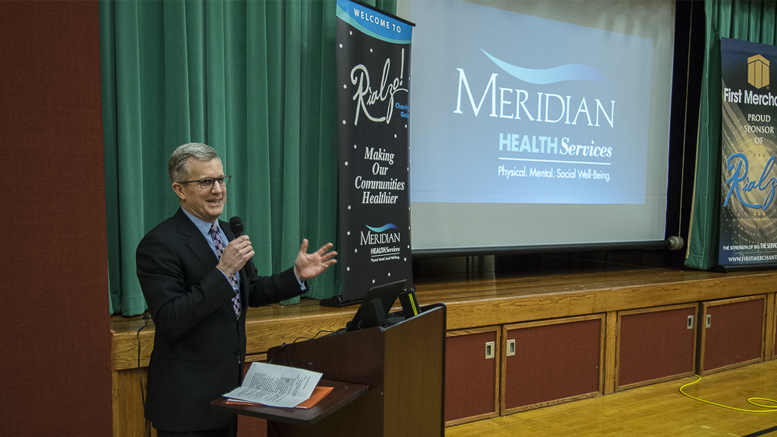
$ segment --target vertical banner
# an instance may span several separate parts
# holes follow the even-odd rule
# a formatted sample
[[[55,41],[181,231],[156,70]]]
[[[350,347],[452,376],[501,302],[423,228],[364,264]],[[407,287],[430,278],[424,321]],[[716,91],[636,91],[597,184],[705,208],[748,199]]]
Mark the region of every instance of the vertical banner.
[[[345,0],[337,0],[337,55],[339,174],[339,233],[338,262],[340,267],[343,303],[355,303],[363,299],[370,288],[404,279],[412,284],[412,260],[411,256],[408,147],[409,129],[409,70],[412,24],[361,4]]]
[[[721,203],[718,265],[728,268],[752,268],[758,266],[773,265],[777,259],[777,213],[774,206],[777,169],[775,165],[777,112],[777,95],[770,93],[770,62],[777,59],[777,47],[725,38],[721,38],[722,117],[721,130],[722,169],[721,178]]]

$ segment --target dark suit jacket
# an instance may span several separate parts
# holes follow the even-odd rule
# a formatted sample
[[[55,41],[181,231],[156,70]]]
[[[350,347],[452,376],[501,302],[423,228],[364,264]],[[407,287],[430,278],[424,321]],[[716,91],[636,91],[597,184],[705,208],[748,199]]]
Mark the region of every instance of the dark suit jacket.
[[[292,268],[273,276],[248,279],[244,269],[240,271],[240,290],[243,309],[239,321],[235,316],[232,304],[233,290],[226,277],[216,267],[218,260],[205,238],[180,208],[177,213],[146,234],[138,246],[136,254],[138,279],[155,325],[155,339],[149,367],[145,413],[156,429],[168,431],[189,431],[215,429],[227,426],[231,418],[228,414],[212,412],[208,402],[239,386],[241,379],[246,347],[245,324],[246,305],[257,306],[280,301],[303,294]],[[235,237],[226,222],[218,221],[230,241]]]

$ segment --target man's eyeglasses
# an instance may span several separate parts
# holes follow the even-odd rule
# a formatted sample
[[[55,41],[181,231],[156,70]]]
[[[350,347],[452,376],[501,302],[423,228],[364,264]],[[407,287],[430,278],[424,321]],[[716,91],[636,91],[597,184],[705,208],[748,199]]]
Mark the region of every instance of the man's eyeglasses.
[[[217,178],[205,178],[197,180],[193,180],[180,182],[180,184],[197,183],[201,189],[206,190],[211,190],[217,181],[221,187],[225,187],[229,182],[231,180],[231,176],[222,176]]]

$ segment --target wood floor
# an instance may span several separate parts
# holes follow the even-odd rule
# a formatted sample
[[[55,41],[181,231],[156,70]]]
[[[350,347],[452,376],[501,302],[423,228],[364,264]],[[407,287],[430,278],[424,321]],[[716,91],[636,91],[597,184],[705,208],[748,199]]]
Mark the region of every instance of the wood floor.
[[[605,396],[518,413],[513,415],[446,428],[446,437],[486,436],[490,437],[529,436],[757,436],[777,437],[777,412],[757,413],[734,411],[692,400],[678,392],[683,384],[695,381],[696,376],[632,389]],[[760,409],[747,403],[747,398],[760,397],[777,400],[777,359],[705,376],[696,384],[684,389],[687,394],[720,404],[743,409]]]

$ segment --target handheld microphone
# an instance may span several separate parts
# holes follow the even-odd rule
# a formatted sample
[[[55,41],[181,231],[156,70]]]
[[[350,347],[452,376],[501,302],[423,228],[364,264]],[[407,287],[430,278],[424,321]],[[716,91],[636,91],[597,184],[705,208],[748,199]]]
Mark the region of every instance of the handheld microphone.
[[[230,217],[229,222],[230,227],[236,239],[244,234],[244,229],[242,221],[239,216],[235,216],[231,218]],[[249,259],[245,266],[246,272],[249,278],[255,278],[257,275],[257,271],[251,259]]]

